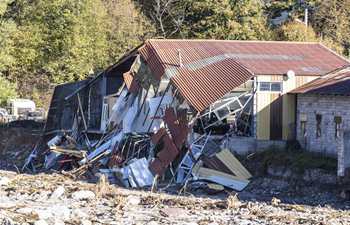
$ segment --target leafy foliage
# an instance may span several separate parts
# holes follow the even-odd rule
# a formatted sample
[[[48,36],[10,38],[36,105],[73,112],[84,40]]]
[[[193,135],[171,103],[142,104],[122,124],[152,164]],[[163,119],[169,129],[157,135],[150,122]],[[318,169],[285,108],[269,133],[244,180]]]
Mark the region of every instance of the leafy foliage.
[[[6,11],[9,3],[11,3],[11,0],[4,0],[0,2],[0,50],[1,48],[0,55],[0,74],[10,66],[14,63],[14,59],[12,55],[13,45],[13,41],[12,36],[15,32],[16,31],[16,27],[15,23],[11,20],[8,20],[4,19],[4,14]]]
[[[17,96],[16,88],[16,84],[10,82],[5,78],[1,76],[0,77],[0,104],[1,106],[5,106],[8,100],[12,98],[16,98]]]
[[[7,80],[18,85],[17,90],[22,97],[34,97],[38,99],[54,85],[60,83],[83,79],[117,61],[124,53],[140,44],[146,39],[152,37],[175,38],[194,38],[256,40],[317,41],[321,41],[326,45],[339,53],[349,56],[350,42],[350,0],[311,0],[299,1],[293,0],[281,1],[259,0],[107,0],[1,0],[0,5],[0,75]],[[279,25],[271,25],[274,18],[279,17],[282,13],[288,17]],[[305,27],[303,23],[305,7],[309,9],[309,26]]]
[[[307,41],[311,42],[313,41],[317,41],[317,38],[315,33],[312,28],[313,27],[307,27],[303,24],[298,22],[289,22],[291,23],[284,24],[277,32],[278,37],[276,37],[280,40],[293,41],[299,41],[303,42]]]
[[[141,43],[148,33],[152,33],[153,27],[138,10],[130,0],[113,1],[109,0],[82,0],[78,1],[66,0],[6,0],[0,7],[2,14],[0,40],[6,40],[5,42],[1,41],[0,47],[5,50],[0,52],[0,72],[4,73],[10,81],[17,82],[22,96],[32,96],[38,92],[46,93],[51,86],[55,84],[84,79],[92,73],[96,73],[115,61],[128,50]]]
[[[325,1],[320,1],[316,4],[317,10],[315,10],[313,20],[313,24],[317,33],[324,39],[328,39],[327,42],[331,41],[342,45],[343,50],[343,54],[350,56],[350,4],[350,0],[323,0]]]

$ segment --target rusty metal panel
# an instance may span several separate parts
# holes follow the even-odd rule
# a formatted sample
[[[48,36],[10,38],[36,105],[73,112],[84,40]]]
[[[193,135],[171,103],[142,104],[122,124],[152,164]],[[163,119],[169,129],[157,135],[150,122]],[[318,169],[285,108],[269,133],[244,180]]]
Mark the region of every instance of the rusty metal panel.
[[[216,40],[148,40],[140,51],[142,56],[151,64],[150,66],[153,72],[160,78],[164,73],[165,68],[172,66],[179,66],[178,50],[182,51],[181,52],[183,64],[186,64],[214,56],[225,55],[239,62],[254,73],[259,75],[284,74],[289,70],[293,70],[298,75],[321,75],[346,65],[350,64],[348,60],[337,55],[319,43],[301,42],[284,42],[252,41],[238,41]]]
[[[178,114],[177,117],[173,108],[167,108],[163,119],[164,121],[167,125],[170,131],[170,133],[175,144],[177,148],[181,149],[181,148],[187,137],[189,131],[187,117],[187,110],[179,111],[178,110]]]
[[[327,74],[304,85],[290,92],[290,93],[301,94],[322,94],[345,95],[350,95],[350,67],[346,67],[331,73]]]
[[[201,111],[228,92],[250,79],[254,75],[280,75],[285,74],[288,70],[292,70],[298,75],[307,75],[318,76],[350,63],[323,46],[317,43],[275,42],[253,41],[234,41],[212,40],[149,40],[138,50],[152,71],[154,75],[159,81],[165,74],[179,90],[181,94],[197,111]]]

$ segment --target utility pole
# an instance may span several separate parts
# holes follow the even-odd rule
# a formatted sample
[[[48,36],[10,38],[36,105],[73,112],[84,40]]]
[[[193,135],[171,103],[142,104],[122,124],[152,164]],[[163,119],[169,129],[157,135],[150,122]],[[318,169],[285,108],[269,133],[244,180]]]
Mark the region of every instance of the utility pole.
[[[306,28],[308,25],[308,6],[306,6],[305,9],[304,17],[304,21]]]

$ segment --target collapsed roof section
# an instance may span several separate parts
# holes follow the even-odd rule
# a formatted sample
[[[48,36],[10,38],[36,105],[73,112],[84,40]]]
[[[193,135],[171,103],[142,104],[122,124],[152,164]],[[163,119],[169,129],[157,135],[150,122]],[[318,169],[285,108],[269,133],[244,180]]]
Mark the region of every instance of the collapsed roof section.
[[[191,106],[200,112],[232,90],[250,79],[255,75],[282,75],[292,69],[296,75],[312,75],[319,76],[350,63],[319,43],[283,42],[239,41],[207,40],[148,40],[138,51],[152,72],[156,80],[169,79]]]

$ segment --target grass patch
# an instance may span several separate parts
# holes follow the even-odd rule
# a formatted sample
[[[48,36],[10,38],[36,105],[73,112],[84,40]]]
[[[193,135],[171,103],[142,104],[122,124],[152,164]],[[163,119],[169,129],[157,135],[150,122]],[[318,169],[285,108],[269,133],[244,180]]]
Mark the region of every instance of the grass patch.
[[[265,151],[256,154],[253,160],[259,160],[262,164],[263,168],[266,169],[270,166],[276,166],[276,167],[280,166],[289,168],[293,171],[299,173],[304,173],[305,170],[310,169],[323,169],[329,171],[337,171],[337,160],[333,158],[314,153],[301,150],[297,150],[289,148],[286,150],[281,150],[274,148],[272,148]]]

